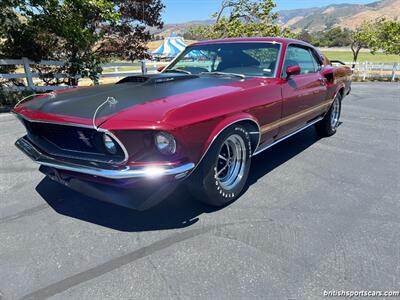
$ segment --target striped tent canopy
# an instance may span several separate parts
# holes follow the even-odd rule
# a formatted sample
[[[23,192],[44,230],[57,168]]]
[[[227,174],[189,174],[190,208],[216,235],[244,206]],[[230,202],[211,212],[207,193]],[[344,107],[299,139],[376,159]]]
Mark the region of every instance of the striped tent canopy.
[[[152,52],[152,55],[156,56],[165,57],[174,57],[184,50],[187,45],[185,43],[182,38],[172,33],[170,37],[165,38],[163,44],[158,48]]]

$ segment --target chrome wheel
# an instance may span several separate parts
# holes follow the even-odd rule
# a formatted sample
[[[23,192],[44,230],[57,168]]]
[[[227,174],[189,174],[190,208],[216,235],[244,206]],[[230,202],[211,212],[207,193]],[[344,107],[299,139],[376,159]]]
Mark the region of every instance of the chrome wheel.
[[[239,134],[234,134],[229,136],[222,145],[219,151],[215,169],[215,177],[223,189],[227,190],[231,190],[236,187],[241,180],[244,172],[247,158],[247,152],[244,140]]]
[[[333,103],[332,107],[331,116],[331,127],[332,129],[336,129],[339,123],[340,111],[340,103],[338,98],[336,98]]]

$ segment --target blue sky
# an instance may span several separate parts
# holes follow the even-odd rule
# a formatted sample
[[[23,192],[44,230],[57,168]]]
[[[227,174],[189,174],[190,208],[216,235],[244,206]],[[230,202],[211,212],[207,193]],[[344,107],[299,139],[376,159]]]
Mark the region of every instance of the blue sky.
[[[162,0],[166,6],[163,16],[165,23],[180,23],[195,20],[202,20],[209,19],[212,13],[218,10],[221,0]],[[320,0],[316,1],[310,0],[275,0],[278,10],[323,6],[331,4],[348,3],[362,4],[374,2],[370,0],[343,0],[339,1],[327,0]]]

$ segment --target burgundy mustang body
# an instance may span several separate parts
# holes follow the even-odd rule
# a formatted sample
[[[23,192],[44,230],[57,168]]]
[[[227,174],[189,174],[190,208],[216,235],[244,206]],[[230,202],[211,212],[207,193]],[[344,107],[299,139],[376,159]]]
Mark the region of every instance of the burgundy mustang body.
[[[71,188],[104,200],[139,209],[144,209],[157,202],[168,192],[164,187],[185,179],[195,196],[208,204],[221,206],[237,198],[242,190],[249,172],[251,157],[284,139],[314,124],[321,135],[326,136],[334,134],[339,123],[341,101],[350,91],[351,70],[346,67],[332,67],[329,61],[317,50],[309,44],[295,40],[279,38],[245,38],[209,41],[192,44],[159,74],[126,77],[116,84],[76,88],[37,96],[16,106],[14,112],[26,127],[27,135],[16,141],[16,146],[41,166],[41,171],[53,179]],[[137,183],[150,186],[158,191],[149,199],[137,200],[135,195],[139,189]]]

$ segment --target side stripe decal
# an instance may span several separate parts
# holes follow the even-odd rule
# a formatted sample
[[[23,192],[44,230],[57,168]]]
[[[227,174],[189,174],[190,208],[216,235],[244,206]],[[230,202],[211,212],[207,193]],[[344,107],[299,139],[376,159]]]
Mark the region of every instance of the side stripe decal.
[[[320,104],[317,105],[297,113],[288,116],[284,118],[274,122],[265,125],[261,127],[261,134],[264,134],[277,128],[283,126],[314,113],[319,111],[323,112],[322,111],[331,105],[334,99],[329,99]]]

